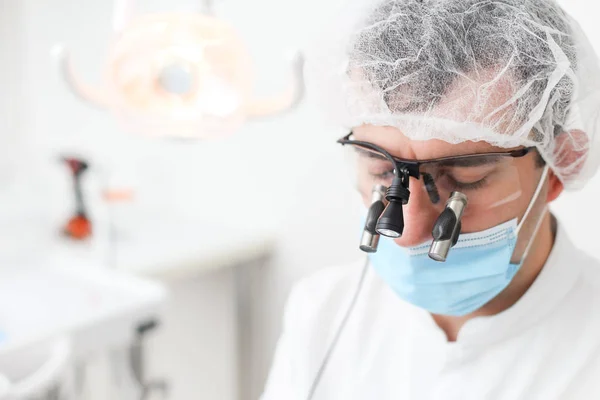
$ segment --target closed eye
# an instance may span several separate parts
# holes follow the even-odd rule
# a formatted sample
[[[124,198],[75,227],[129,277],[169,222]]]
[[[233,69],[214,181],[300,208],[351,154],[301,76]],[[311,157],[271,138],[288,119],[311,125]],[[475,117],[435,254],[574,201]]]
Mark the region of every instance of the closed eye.
[[[486,186],[488,182],[488,178],[487,176],[479,180],[472,182],[462,182],[457,180],[450,175],[446,175],[446,179],[447,179],[452,187],[459,191],[463,191],[476,190],[482,188]]]
[[[371,175],[375,178],[383,180],[388,179],[390,179],[394,177],[394,171],[393,169],[391,170],[385,171],[381,173],[372,173]]]

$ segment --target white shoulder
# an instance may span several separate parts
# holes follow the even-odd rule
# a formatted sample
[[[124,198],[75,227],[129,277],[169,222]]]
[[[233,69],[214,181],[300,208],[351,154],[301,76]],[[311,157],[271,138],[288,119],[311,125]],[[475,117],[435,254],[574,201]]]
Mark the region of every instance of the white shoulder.
[[[286,319],[291,317],[298,323],[299,319],[304,324],[317,323],[322,330],[329,321],[333,321],[338,314],[345,309],[357,288],[366,260],[359,260],[350,264],[327,267],[302,279],[295,284],[291,292],[286,309]],[[290,313],[295,314],[290,317]]]
[[[582,274],[581,283],[591,289],[592,293],[595,293],[600,301],[600,260],[582,251],[577,254],[577,262],[581,267]]]
[[[277,348],[262,400],[299,399],[298,395],[307,393],[329,343],[329,338],[338,326],[340,317],[346,310],[361,278],[365,260],[350,264],[326,268],[300,280],[293,288],[287,301],[284,314],[283,331],[278,342]]]

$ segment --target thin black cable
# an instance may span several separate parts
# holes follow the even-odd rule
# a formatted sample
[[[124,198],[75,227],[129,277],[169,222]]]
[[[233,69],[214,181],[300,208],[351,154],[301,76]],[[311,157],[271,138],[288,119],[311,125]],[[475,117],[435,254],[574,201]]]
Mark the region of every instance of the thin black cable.
[[[332,342],[329,347],[313,380],[310,390],[307,396],[307,400],[312,400],[318,386],[335,348],[349,318],[355,306],[360,293],[362,289],[366,274],[368,270],[369,259],[367,257],[361,273],[360,279],[351,302],[341,323],[340,324]]]

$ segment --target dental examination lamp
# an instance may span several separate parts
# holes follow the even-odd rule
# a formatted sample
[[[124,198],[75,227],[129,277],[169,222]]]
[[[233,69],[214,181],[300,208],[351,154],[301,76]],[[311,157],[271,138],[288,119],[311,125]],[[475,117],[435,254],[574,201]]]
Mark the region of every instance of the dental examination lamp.
[[[401,237],[404,229],[403,206],[407,204],[410,198],[409,182],[410,176],[419,180],[421,175],[418,169],[411,165],[399,162],[383,148],[368,142],[352,141],[354,145],[379,152],[394,165],[394,177],[389,189],[382,185],[375,185],[372,190],[371,203],[368,211],[360,245],[361,250],[368,253],[376,253],[380,235],[394,239]],[[461,228],[461,220],[467,204],[467,196],[460,192],[452,192],[447,202],[444,210],[437,219],[432,230],[433,241],[428,254],[431,259],[442,262],[446,261],[451,248],[457,243]],[[439,199],[439,195],[431,178],[423,175],[424,183],[428,189],[430,200],[435,204]],[[342,139],[341,144],[348,144]]]
[[[97,87],[89,85],[80,78],[74,67],[69,53],[63,45],[54,48],[63,79],[72,93],[78,98],[101,109],[111,111],[125,130],[146,135],[164,137],[191,138],[223,137],[235,133],[247,119],[277,115],[294,109],[304,95],[303,58],[299,53],[290,59],[290,76],[286,89],[271,97],[255,98],[253,92],[256,77],[252,71],[250,54],[241,37],[233,26],[214,15],[209,8],[210,1],[205,0],[205,12],[163,12],[143,15],[132,18],[135,0],[114,0],[114,35],[104,69],[103,84]]]

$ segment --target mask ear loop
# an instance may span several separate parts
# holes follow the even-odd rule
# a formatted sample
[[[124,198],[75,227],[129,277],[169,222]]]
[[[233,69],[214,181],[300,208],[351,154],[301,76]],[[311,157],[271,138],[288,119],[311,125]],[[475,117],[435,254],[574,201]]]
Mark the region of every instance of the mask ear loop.
[[[517,237],[525,221],[529,215],[539,196],[548,175],[549,170],[549,166],[547,164],[544,168],[543,172],[535,192],[521,220],[518,224],[517,228],[515,230],[515,234]]]
[[[537,235],[539,229],[545,216],[548,211],[548,207],[546,206],[542,212],[537,223],[531,238],[521,258],[521,263],[523,263],[527,256],[533,244],[534,240]]]
[[[517,236],[526,218],[530,212],[538,198],[544,183],[545,183],[550,168],[546,165],[543,172],[539,183],[535,193],[522,219],[516,229],[516,234]],[[521,258],[521,265],[527,257],[532,246],[546,214],[548,212],[548,208],[549,207],[545,206],[536,224],[535,228],[527,246]]]

